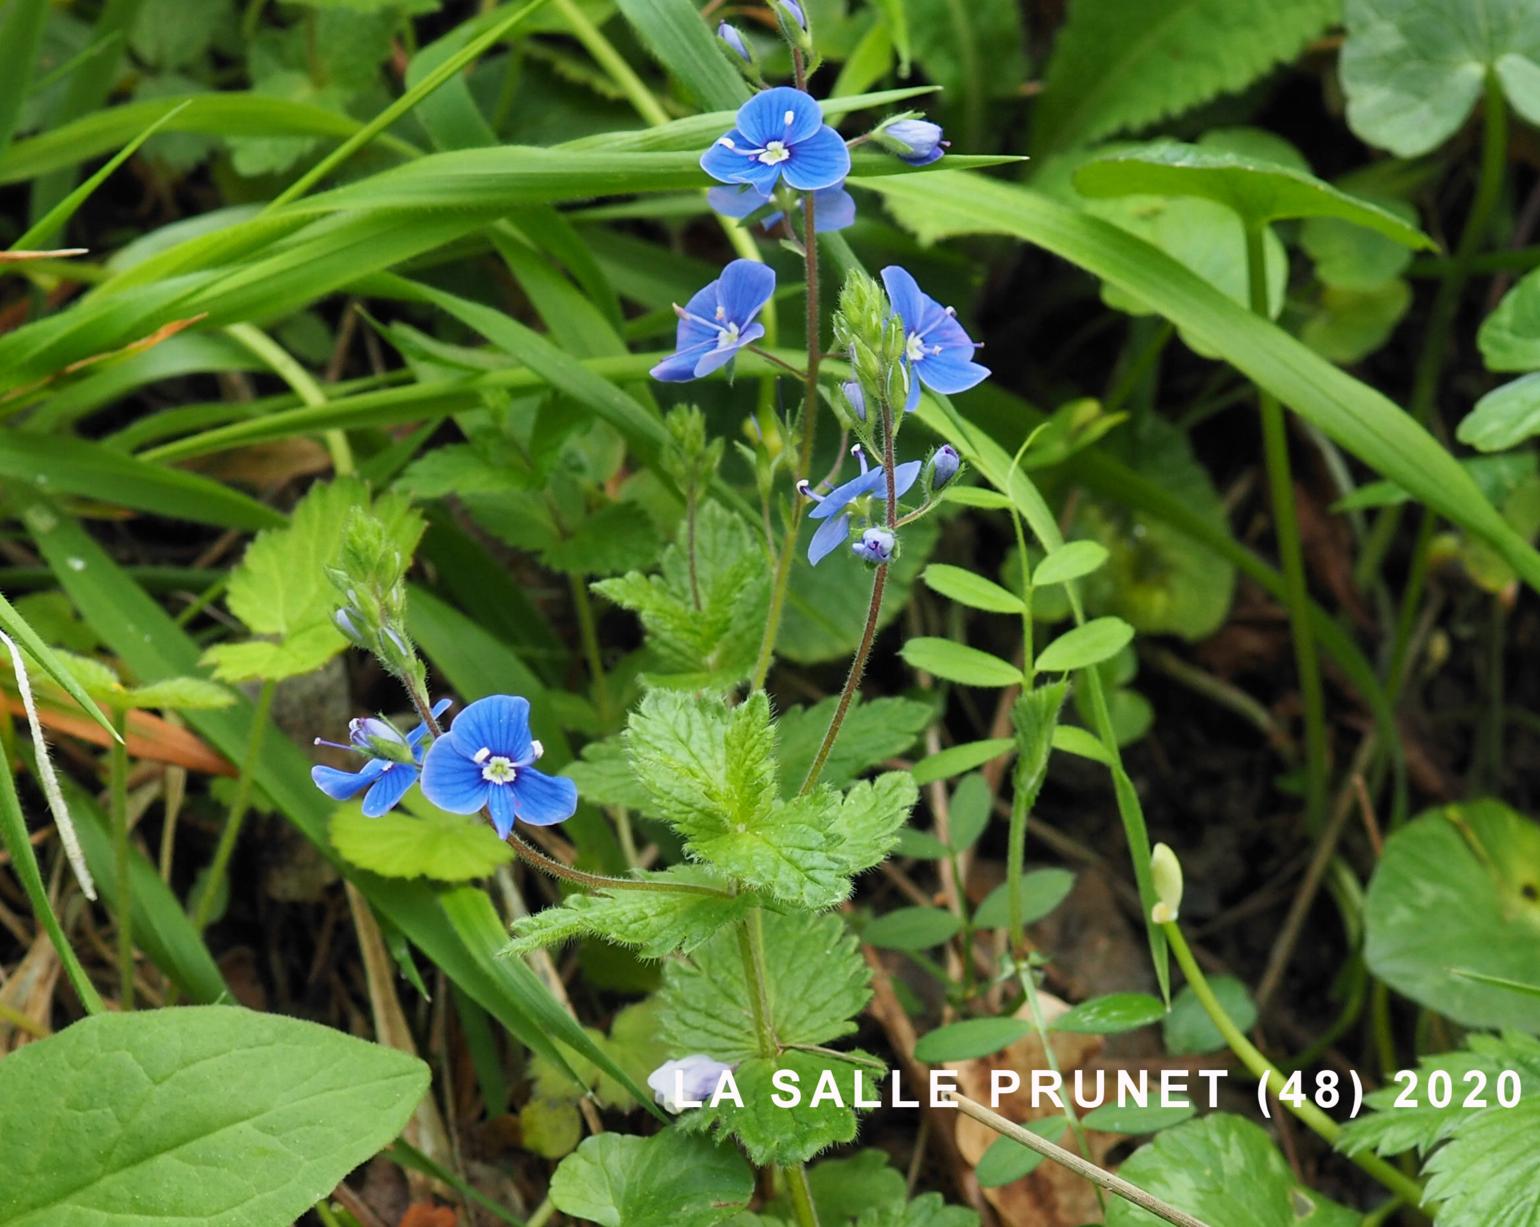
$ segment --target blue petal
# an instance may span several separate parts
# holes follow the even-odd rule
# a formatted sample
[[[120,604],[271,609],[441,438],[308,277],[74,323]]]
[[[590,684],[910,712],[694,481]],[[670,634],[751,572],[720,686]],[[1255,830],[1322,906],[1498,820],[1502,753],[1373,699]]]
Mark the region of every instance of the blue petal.
[[[506,840],[513,827],[516,816],[516,800],[512,784],[489,785],[487,800],[487,807],[499,838]]]
[[[739,129],[733,128],[712,144],[700,158],[700,166],[712,177],[724,183],[742,182],[741,173],[752,160],[723,142],[730,142],[739,149],[755,147]]]
[[[477,812],[486,802],[486,795],[491,786],[482,776],[480,766],[459,751],[450,736],[435,741],[426,754],[421,773],[421,784],[424,795],[436,806],[448,812],[466,814]]]
[[[765,331],[763,326],[757,323],[751,325],[741,333],[738,340],[735,344],[719,348],[714,347],[697,362],[694,371],[695,377],[704,377],[719,369],[733,359],[742,348],[761,338]]]
[[[370,761],[358,772],[349,772],[324,765],[314,765],[311,770],[311,777],[316,786],[332,799],[342,801],[350,800],[382,774],[384,763],[376,759]]]
[[[566,820],[575,812],[578,796],[575,782],[565,777],[548,775],[532,768],[522,768],[508,790],[512,793],[515,812],[519,820],[530,825],[547,826]]]
[[[912,275],[900,266],[888,266],[883,269],[880,275],[892,306],[903,322],[907,333],[919,331],[925,312],[927,303],[932,302],[920,290]]]
[[[901,497],[911,488],[921,472],[922,462],[917,460],[896,465],[894,472],[896,497]],[[885,494],[885,482],[883,488]]]
[[[529,728],[529,702],[521,696],[495,695],[472,702],[458,714],[451,727],[449,738],[466,758],[474,757],[482,748],[489,749],[493,755],[507,756],[515,765],[533,761],[532,741]]]
[[[722,215],[743,220],[767,204],[769,199],[761,195],[749,184],[734,184],[709,189],[707,193],[708,202],[711,208]]]
[[[419,723],[407,736],[407,740],[414,749],[418,748],[426,736],[428,731],[426,723]],[[431,709],[432,716],[436,719],[452,705],[453,699],[446,697],[435,702]]]
[[[796,144],[789,157],[780,167],[787,183],[802,191],[815,191],[831,187],[843,181],[850,171],[851,163],[849,151],[844,141],[833,128],[825,125],[812,135]]]
[[[808,548],[809,562],[815,565],[845,542],[848,538],[849,522],[850,516],[841,514],[837,518],[826,520],[813,535]]]
[[[906,397],[905,412],[913,412],[918,406],[921,394],[921,384],[914,365],[905,360],[904,367],[907,377],[908,389]]]
[[[927,387],[944,394],[955,394],[972,388],[990,375],[990,369],[959,355],[956,350],[944,350],[942,354],[929,356],[915,367]]]
[[[664,382],[685,382],[697,378],[696,368],[703,358],[715,349],[715,341],[711,340],[687,348],[667,357],[650,370],[651,377]]]
[[[779,181],[783,169],[791,164],[790,160],[777,164],[766,164],[755,158],[745,158],[738,174],[733,181],[750,184],[761,194],[767,196],[773,193]]]
[[[841,187],[832,187],[816,192],[814,196],[815,210],[815,231],[819,233],[830,233],[845,229],[854,223],[856,216],[855,202],[851,195]]]
[[[791,145],[806,141],[824,126],[822,113],[816,101],[807,93],[791,87],[781,86],[757,94],[741,107],[737,115],[737,129],[757,148],[764,148],[770,141],[779,140]]]
[[[831,491],[809,514],[810,519],[825,519],[841,511],[854,499],[886,487],[882,468],[876,467],[870,469]]]
[[[718,300],[727,321],[743,327],[753,320],[774,293],[777,278],[774,270],[767,265],[755,260],[737,259],[726,265],[718,282]]]
[[[392,764],[380,776],[365,796],[362,811],[366,817],[379,817],[394,807],[410,788],[419,774],[416,768],[403,764]]]

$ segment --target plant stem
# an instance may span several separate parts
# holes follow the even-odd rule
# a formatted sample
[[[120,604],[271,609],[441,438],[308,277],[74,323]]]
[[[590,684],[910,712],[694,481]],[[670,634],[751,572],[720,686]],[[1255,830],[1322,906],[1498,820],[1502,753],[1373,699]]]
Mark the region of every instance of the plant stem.
[[[192,918],[193,928],[200,934],[206,927],[249,807],[256,761],[260,751],[269,719],[276,686],[275,681],[267,680],[262,685],[249,733],[235,792],[216,850],[204,877],[202,889],[196,901]]]
[[[1324,820],[1327,785],[1327,746],[1324,697],[1314,635],[1310,623],[1310,607],[1288,450],[1288,436],[1283,410],[1276,397],[1259,387],[1258,394],[1267,474],[1270,488],[1276,542],[1278,546],[1303,711],[1306,779],[1306,818],[1309,831],[1318,831]],[[1254,312],[1266,319],[1268,305],[1263,224],[1247,224],[1245,230],[1251,306]]]
[[[836,709],[798,795],[806,795],[814,788],[836,740],[865,670],[879,622],[889,563],[883,562],[874,567],[872,592],[862,636],[852,660]],[[895,482],[894,424],[891,404],[884,393],[881,403],[884,453],[883,462],[886,479],[886,522],[891,532],[897,525],[897,502]]]
[[[669,116],[645,84],[616,49],[573,0],[555,0],[554,6],[571,27],[573,34],[626,97],[627,101],[648,124],[656,126],[669,122]]]
[[[113,713],[113,722],[118,738],[109,747],[109,807],[112,830],[117,892],[116,909],[117,941],[116,945],[120,987],[120,1009],[130,1012],[134,1007],[134,953],[132,917],[133,907],[127,805],[127,751],[124,743],[126,712],[120,708]]]
[[[593,693],[600,724],[607,727],[611,718],[609,690],[592,605],[586,586],[581,577],[572,574],[569,579],[579,626],[579,633],[593,688]]]
[[[1209,1227],[1203,1221],[1162,1201],[1140,1188],[1009,1120],[961,1094],[952,1091],[950,1097],[952,1104],[966,1115],[998,1133],[1052,1160],[1102,1189],[1109,1191],[1177,1227]]]
[[[1282,1074],[1244,1035],[1229,1016],[1213,992],[1204,974],[1198,966],[1176,921],[1161,924],[1171,949],[1197,999],[1232,1051],[1258,1080],[1267,1079],[1281,1089],[1285,1080]],[[1419,1184],[1371,1152],[1348,1155],[1351,1161],[1410,1206],[1421,1206],[1425,1192]],[[1341,1134],[1340,1126],[1307,1098],[1297,1103],[1280,1098],[1278,1102],[1330,1145],[1335,1145]]]

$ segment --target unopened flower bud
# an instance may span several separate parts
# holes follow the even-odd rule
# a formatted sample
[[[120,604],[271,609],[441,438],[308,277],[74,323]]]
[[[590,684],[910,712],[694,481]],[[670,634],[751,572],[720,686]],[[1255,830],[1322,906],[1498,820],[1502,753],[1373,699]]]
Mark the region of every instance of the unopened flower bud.
[[[805,32],[809,29],[807,20],[803,9],[799,0],[771,0],[776,8],[795,22],[798,28]]]
[[[933,455],[931,462],[931,488],[936,491],[946,486],[956,475],[961,465],[960,456],[951,444],[943,444]]]
[[[753,64],[753,57],[740,32],[733,25],[723,20],[717,28],[717,36],[746,64]]]
[[[855,380],[851,380],[841,383],[841,390],[852,411],[859,420],[865,421],[867,416],[865,398],[859,382]]]
[[[852,543],[852,551],[866,562],[873,564],[887,563],[892,559],[896,543],[895,535],[887,529],[873,526],[866,529],[859,541]]]
[[[905,118],[886,125],[878,131],[879,140],[903,160],[913,165],[923,166],[938,160],[949,143],[943,139],[943,129],[935,123],[919,118]]]
[[[334,623],[339,631],[351,642],[357,646],[366,646],[359,624],[362,615],[355,609],[345,607],[337,609],[333,616]]]
[[[1173,923],[1178,919],[1183,890],[1183,880],[1181,866],[1175,854],[1166,843],[1156,843],[1152,851],[1150,866],[1154,889],[1158,900],[1151,912],[1152,919],[1159,924]]]

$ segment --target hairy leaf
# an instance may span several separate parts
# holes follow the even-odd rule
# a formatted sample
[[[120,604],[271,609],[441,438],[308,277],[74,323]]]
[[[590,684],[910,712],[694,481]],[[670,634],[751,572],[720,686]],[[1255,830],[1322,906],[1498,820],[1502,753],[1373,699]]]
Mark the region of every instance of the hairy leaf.
[[[563,1213],[608,1227],[630,1227],[635,1224],[668,1222],[683,1227],[713,1227],[746,1206],[754,1190],[753,1174],[735,1149],[671,1129],[649,1137],[608,1132],[588,1138],[558,1167],[550,1186],[551,1200]]]

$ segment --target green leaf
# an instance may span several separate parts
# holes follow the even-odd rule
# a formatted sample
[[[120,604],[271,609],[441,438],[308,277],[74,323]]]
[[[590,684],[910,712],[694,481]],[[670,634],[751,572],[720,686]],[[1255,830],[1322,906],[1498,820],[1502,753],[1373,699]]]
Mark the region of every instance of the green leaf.
[[[1531,122],[1540,122],[1540,41],[1527,0],[1346,0],[1346,37],[1339,66],[1349,125],[1360,138],[1406,159],[1431,151],[1459,130],[1491,75],[1515,110]]]
[[[1164,1004],[1153,996],[1137,993],[1115,993],[1084,1001],[1050,1022],[1051,1030],[1089,1034],[1116,1034],[1135,1029],[1160,1020],[1167,1013]]]
[[[670,1129],[649,1137],[608,1132],[587,1138],[557,1169],[550,1186],[551,1202],[566,1215],[612,1227],[629,1227],[633,1224],[670,1222],[683,1227],[713,1227],[746,1206],[754,1191],[753,1173],[735,1149]]]
[[[935,171],[926,174],[873,180],[863,186],[882,193],[907,226],[931,239],[966,233],[1006,233],[1046,248],[1144,300],[1383,476],[1396,481],[1446,518],[1488,540],[1531,588],[1540,588],[1540,556],[1504,522],[1449,453],[1382,394],[1339,370],[1254,313],[1236,311],[1232,302],[1178,263],[1101,220],[1078,214],[1029,190],[966,173]]]
[[[1400,243],[1338,218],[1314,217],[1305,220],[1300,229],[1300,243],[1314,263],[1316,276],[1325,285],[1339,290],[1364,291],[1375,290],[1400,277],[1410,263],[1413,254]],[[1403,200],[1366,194],[1362,197],[1399,216],[1410,225],[1416,225],[1416,210]]]
[[[1003,1135],[995,1140],[976,1165],[975,1174],[981,1186],[986,1188],[1001,1187],[1024,1177],[1037,1168],[1046,1156]],[[1024,1128],[1052,1142],[1059,1142],[1070,1125],[1065,1116],[1052,1116],[1026,1123]]]
[[[1369,200],[1352,195],[1296,167],[1227,150],[1168,140],[1087,161],[1074,175],[1075,186],[1088,197],[1135,195],[1199,197],[1227,207],[1247,225],[1263,225],[1282,220],[1315,217],[1335,218],[1368,229],[1411,248],[1437,249],[1432,239],[1394,213]]]
[[[1540,433],[1540,371],[1504,384],[1483,396],[1459,424],[1456,433],[1460,442],[1484,452],[1496,452],[1511,448]]]
[[[741,75],[732,65],[695,5],[688,0],[617,0],[617,6],[655,59],[679,79],[703,110],[734,110],[747,100],[750,92]]]
[[[1030,1020],[1006,1017],[968,1019],[941,1027],[920,1037],[915,1046],[915,1058],[930,1065],[976,1059],[998,1052],[1033,1032],[1034,1028]]]
[[[69,670],[61,657],[42,641],[13,605],[0,592],[0,630],[14,640],[30,659],[43,669],[89,717],[116,740],[118,735],[111,721],[91,698]],[[7,668],[12,664],[7,651],[0,663]]]
[[[1069,582],[1094,572],[1104,564],[1108,557],[1108,551],[1101,545],[1092,541],[1081,540],[1069,542],[1045,555],[1032,571],[1032,582],[1035,587]]]
[[[1015,748],[1014,738],[996,738],[972,742],[946,748],[919,761],[911,773],[916,784],[924,785],[973,770]]]
[[[1226,1047],[1226,1043],[1189,985],[1184,987],[1173,1000],[1171,1009],[1163,1021],[1163,1038],[1168,1052],[1176,1056],[1216,1052]],[[1257,1017],[1256,1007],[1246,986],[1234,976],[1223,975],[1210,978],[1209,985],[1227,1014],[1241,1032],[1249,1032]]]
[[[499,866],[513,861],[513,850],[501,840],[480,815],[454,815],[438,809],[415,790],[406,799],[403,806],[376,818],[365,817],[359,804],[339,806],[330,823],[332,845],[348,862],[383,876],[402,878],[424,877],[445,881],[467,881],[487,876]]]
[[[858,1118],[852,1107],[857,1093],[856,1078],[861,1078],[860,1094],[867,1102],[877,1098],[878,1071],[824,1054],[789,1049],[776,1058],[753,1057],[738,1065],[734,1077],[744,1105],[742,1109],[727,1101],[693,1110],[681,1118],[680,1127],[693,1131],[712,1129],[735,1136],[755,1164],[784,1166],[803,1162],[832,1146],[855,1140]],[[780,1069],[795,1073],[801,1102],[794,1110],[776,1106],[773,1097],[781,1093],[772,1080]],[[812,1103],[821,1086],[838,1094]]]
[[[918,799],[918,787],[911,774],[904,772],[888,772],[872,780],[860,781],[847,791],[840,807],[834,832],[837,837],[836,857],[841,874],[853,876],[878,865],[894,846]]]
[[[1393,280],[1371,290],[1348,290],[1327,286],[1322,291],[1318,305],[1300,327],[1300,337],[1312,350],[1333,362],[1345,365],[1357,363],[1383,347],[1412,304],[1411,287],[1403,280]]]
[[[769,574],[748,523],[713,501],[699,509],[696,525],[696,586],[701,597],[698,609],[691,584],[687,527],[681,523],[676,541],[664,550],[657,575],[645,575],[639,571],[591,585],[595,591],[638,615],[647,631],[648,646],[665,668],[673,672],[706,674],[729,684],[749,674],[757,654],[769,600]]]
[[[1037,670],[1042,673],[1061,673],[1097,665],[1117,655],[1133,639],[1133,628],[1120,618],[1104,617],[1091,620],[1064,633],[1045,647],[1035,661]]]
[[[0,476],[52,495],[69,494],[171,518],[240,529],[270,528],[282,524],[282,517],[267,506],[219,482],[184,471],[152,464],[88,440],[8,429],[5,448],[0,450]]]
[[[865,771],[909,750],[935,714],[930,704],[902,698],[888,697],[854,702],[849,709],[819,779],[832,787],[843,787]],[[831,696],[810,707],[795,706],[782,712],[776,720],[780,751],[780,776],[783,793],[794,793],[804,779],[839,701],[837,696]]]
[[[956,914],[940,908],[911,906],[894,909],[874,919],[862,932],[862,940],[876,948],[912,951],[926,950],[948,941],[961,930],[962,921]]]
[[[1437,1218],[1440,1227],[1482,1227],[1497,1221],[1517,1227],[1536,1227],[1540,1222],[1540,1204],[1534,1194],[1540,1177],[1540,1155],[1531,1143],[1540,1127],[1540,1096],[1530,1092],[1511,1110],[1494,1106],[1476,1113],[1450,1131],[1449,1139],[1426,1163],[1428,1201],[1441,1203]],[[1540,1062],[1530,1061],[1526,1070],[1529,1087],[1540,1073]]]
[[[1487,368],[1494,371],[1525,372],[1540,370],[1540,270],[1532,270],[1514,285],[1482,323],[1477,338]]]
[[[978,1227],[979,1217],[974,1210],[945,1204],[940,1193],[927,1193],[905,1204],[868,1208],[855,1220],[854,1227]]]
[[[1075,878],[1070,871],[1055,867],[1026,871],[1020,878],[1018,892],[1024,924],[1032,924],[1042,919],[1058,907],[1073,887]],[[975,926],[981,928],[1004,929],[1009,922],[1010,899],[1007,882],[995,887],[979,906],[973,917]]]
[[[224,1227],[292,1222],[398,1133],[429,1086],[429,1070],[416,1058],[307,1022],[225,1006],[201,1006],[93,1016],[15,1052],[0,1064],[0,1097],[7,1105],[8,1128],[0,1138],[0,1161],[10,1176],[0,1202],[0,1223],[20,1227],[66,1222],[86,1227],[120,1222],[124,1205],[150,1220],[180,1219]]]
[[[1130,1134],[1155,1133],[1174,1126],[1192,1118],[1197,1113],[1193,1106],[1125,1106],[1113,1101],[1094,1109],[1082,1117],[1082,1124],[1087,1128],[1107,1132]]]
[[[122,697],[126,704],[135,708],[181,711],[219,709],[231,706],[236,700],[235,694],[224,687],[197,677],[177,677],[127,689]]]
[[[1521,981],[1540,979],[1540,826],[1495,800],[1481,800],[1426,812],[1389,837],[1370,883],[1365,906],[1365,959],[1371,971],[1396,991],[1468,1027],[1510,1027],[1540,1031],[1540,1001],[1450,974],[1454,967]]]
[[[1354,1227],[1361,1217],[1297,1184],[1288,1165],[1259,1126],[1229,1113],[1215,1113],[1161,1132],[1155,1140],[1135,1152],[1121,1167],[1119,1175],[1158,1197],[1217,1227],[1294,1227],[1306,1221],[1313,1227]],[[1155,1227],[1162,1220],[1120,1199],[1108,1199],[1107,1227]]]
[[[289,527],[260,532],[230,576],[225,604],[254,635],[274,637],[212,646],[203,657],[222,681],[277,680],[314,670],[344,648],[347,642],[332,623],[332,614],[341,601],[324,570],[337,559],[343,526],[351,510],[366,506],[369,498],[361,481],[346,479],[315,485],[296,506]],[[423,521],[398,498],[387,496],[376,502],[376,513],[386,524],[401,555],[409,559],[423,530]]]
[[[927,586],[940,595],[971,608],[997,613],[1020,614],[1024,607],[1021,598],[992,581],[965,569],[945,564],[930,564],[921,575]]]
[[[869,970],[839,916],[765,912],[760,913],[766,954],[767,988],[774,1033],[783,1045],[823,1045],[857,1030],[852,1019],[869,999]],[[759,1040],[736,929],[723,929],[686,959],[666,964],[662,994],[664,1037],[674,1054],[702,1053],[724,1061],[744,1060],[757,1054]]]
[[[660,543],[657,532],[649,518],[639,514],[635,505],[615,501],[575,525],[572,534],[541,551],[542,562],[554,570],[576,575],[608,575],[626,571],[640,560],[649,560],[657,555]]]
[[[989,653],[949,640],[931,637],[921,637],[907,640],[901,654],[912,668],[930,673],[945,680],[980,687],[1002,687],[1021,683],[1022,673],[1017,667]]]
[[[824,1160],[808,1171],[808,1183],[821,1222],[841,1223],[857,1216],[867,1207],[900,1203],[906,1199],[906,1184],[903,1174],[891,1166],[887,1153],[876,1149],[863,1149],[848,1157]]]
[[[1125,130],[1144,128],[1223,94],[1239,91],[1278,64],[1293,60],[1306,43],[1337,18],[1339,0],[1170,0],[1155,18],[1142,0],[1075,0],[1054,45],[1041,100],[1035,112],[1031,149],[1041,156]]]
[[[948,818],[950,847],[958,853],[966,852],[977,840],[987,826],[990,818],[993,798],[987,782],[981,774],[971,774],[960,780],[952,793]]]
[[[712,894],[694,892],[605,888],[592,894],[572,893],[558,906],[550,907],[516,922],[508,953],[520,954],[580,937],[594,936],[622,945],[636,947],[640,957],[658,959],[674,951],[689,954],[718,933],[740,922],[757,900],[753,894],[727,895],[720,877],[699,866],[675,866],[663,872],[642,875],[646,881],[661,884],[711,885],[721,893]]]
[[[1078,726],[1060,724],[1053,729],[1051,747],[1111,767],[1114,760],[1106,745],[1089,730]]]

